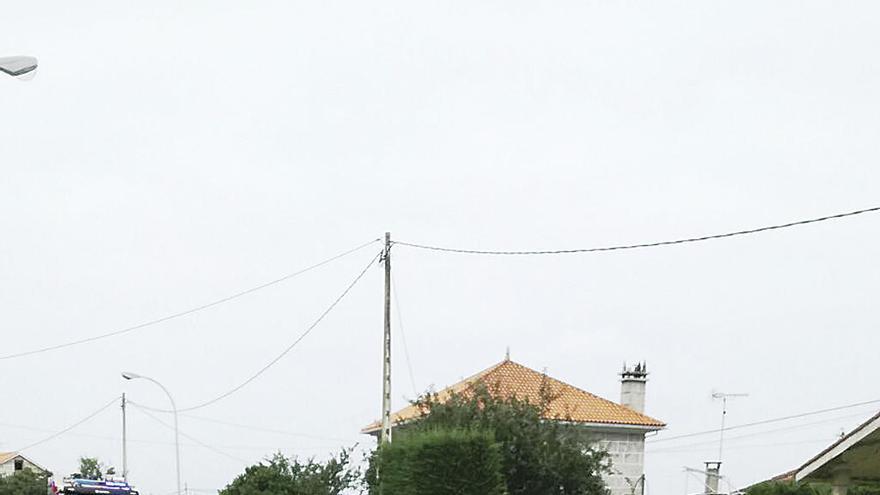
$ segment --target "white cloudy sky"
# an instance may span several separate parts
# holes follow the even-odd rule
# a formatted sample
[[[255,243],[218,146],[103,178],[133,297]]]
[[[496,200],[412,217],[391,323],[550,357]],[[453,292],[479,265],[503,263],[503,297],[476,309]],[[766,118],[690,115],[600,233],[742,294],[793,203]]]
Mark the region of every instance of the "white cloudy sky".
[[[389,231],[399,240],[491,249],[567,248],[691,236],[874,206],[880,181],[880,76],[878,8],[873,2],[687,2],[501,1],[453,2],[33,1],[10,1],[0,5],[0,55],[34,54],[42,61],[39,75],[30,84],[0,78],[0,355],[101,333],[180,311],[297,270]],[[613,400],[619,395],[616,373],[624,360],[647,359],[651,372],[647,412],[670,423],[666,436],[715,428],[721,407],[709,398],[713,389],[752,394],[731,404],[730,425],[878,398],[876,357],[878,217],[864,216],[758,236],[642,251],[518,259],[457,256],[396,248],[395,275],[415,384],[411,381],[396,332],[394,405],[432,384],[444,385],[500,361],[509,345],[515,360]],[[121,382],[123,368],[150,375],[168,385],[182,407],[209,400],[252,374],[304,330],[379,250],[372,247],[306,275],[186,318],[77,348],[0,362],[0,450],[14,450],[76,421],[123,392],[142,404],[165,405],[161,391],[145,382]],[[214,490],[274,449],[301,456],[322,455],[342,445],[371,442],[357,431],[379,415],[382,278],[374,267],[337,309],[285,359],[238,394],[181,418],[181,430],[225,455],[183,440],[183,478],[191,488]],[[864,407],[769,427],[804,426],[728,441],[724,470],[737,486],[794,468],[874,409]],[[60,474],[72,471],[80,454],[120,464],[118,411],[113,407],[69,434],[26,452]],[[163,495],[174,490],[171,432],[136,411],[130,413],[130,470],[144,493]],[[717,456],[711,436],[649,446],[648,490],[651,495],[696,491],[681,470]],[[296,433],[282,434],[220,425],[204,418]]]

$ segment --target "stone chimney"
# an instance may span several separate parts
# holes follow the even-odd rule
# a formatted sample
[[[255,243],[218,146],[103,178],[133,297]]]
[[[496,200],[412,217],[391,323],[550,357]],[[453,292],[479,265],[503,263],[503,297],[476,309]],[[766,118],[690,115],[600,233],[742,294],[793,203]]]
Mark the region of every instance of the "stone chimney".
[[[621,396],[620,403],[625,406],[638,412],[644,413],[645,407],[645,392],[648,373],[646,369],[646,363],[642,362],[632,367],[628,367],[624,362],[623,370],[620,374],[621,378]]]
[[[719,486],[721,462],[713,461],[705,462],[706,469],[705,470],[706,477],[705,486],[705,493],[710,495],[719,493]]]

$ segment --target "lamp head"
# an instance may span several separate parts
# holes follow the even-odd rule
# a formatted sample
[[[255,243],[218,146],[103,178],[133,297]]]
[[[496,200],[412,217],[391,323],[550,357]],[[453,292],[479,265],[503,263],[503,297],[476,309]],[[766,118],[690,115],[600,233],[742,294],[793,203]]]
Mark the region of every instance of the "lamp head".
[[[33,77],[35,69],[37,69],[38,63],[36,58],[27,56],[16,56],[12,57],[0,57],[0,71],[14,77],[21,79],[28,79]]]
[[[133,380],[131,379],[142,378],[140,377],[142,376],[132,372],[122,372],[122,377],[127,380]]]

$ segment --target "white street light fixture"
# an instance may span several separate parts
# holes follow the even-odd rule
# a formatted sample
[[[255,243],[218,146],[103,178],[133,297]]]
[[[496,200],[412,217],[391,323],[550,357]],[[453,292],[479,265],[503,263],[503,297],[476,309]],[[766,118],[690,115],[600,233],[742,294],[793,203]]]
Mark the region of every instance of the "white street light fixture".
[[[15,78],[24,79],[32,78],[38,65],[37,58],[28,56],[14,56],[12,57],[0,57],[0,71]]]
[[[122,377],[127,380],[142,379],[152,382],[161,388],[168,397],[171,403],[174,419],[175,447],[176,461],[177,493],[178,495],[182,495],[181,486],[179,446],[178,414],[176,404],[169,391],[159,382],[149,377],[130,372],[122,372]]]

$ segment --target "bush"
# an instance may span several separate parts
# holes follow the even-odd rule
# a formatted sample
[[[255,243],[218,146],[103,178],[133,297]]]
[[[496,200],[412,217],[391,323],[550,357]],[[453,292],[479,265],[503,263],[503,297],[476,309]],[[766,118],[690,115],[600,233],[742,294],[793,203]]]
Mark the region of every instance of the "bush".
[[[498,446],[490,433],[463,429],[445,430],[440,429],[403,437],[379,448],[377,468],[380,474],[379,493],[399,495],[505,495],[504,481],[501,472],[502,464]]]

